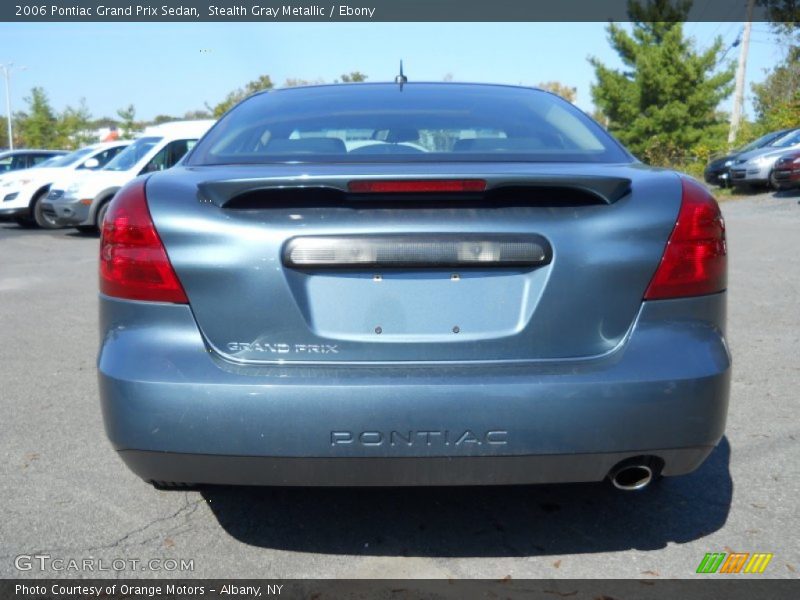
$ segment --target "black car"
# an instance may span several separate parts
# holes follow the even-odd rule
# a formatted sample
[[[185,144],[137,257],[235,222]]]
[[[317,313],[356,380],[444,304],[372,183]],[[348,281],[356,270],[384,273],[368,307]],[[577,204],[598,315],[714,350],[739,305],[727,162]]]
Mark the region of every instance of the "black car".
[[[740,154],[766,146],[791,130],[790,128],[782,130],[771,132],[762,136],[729,154],[712,160],[707,166],[704,172],[704,179],[708,184],[726,187],[730,185],[729,170],[735,159]]]

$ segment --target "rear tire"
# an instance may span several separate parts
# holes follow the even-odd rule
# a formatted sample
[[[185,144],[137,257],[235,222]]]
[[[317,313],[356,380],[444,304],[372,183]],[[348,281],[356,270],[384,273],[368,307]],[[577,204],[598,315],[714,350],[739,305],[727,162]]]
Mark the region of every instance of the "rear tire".
[[[107,200],[101,205],[96,214],[95,225],[97,231],[101,231],[104,218],[109,208],[110,203],[110,199]]]
[[[770,172],[768,184],[771,189],[779,191],[783,189],[781,183],[776,179],[774,170]]]
[[[56,229],[60,228],[54,217],[49,216],[44,213],[41,202],[46,196],[48,192],[46,189],[34,198],[34,204],[32,209],[32,213],[35,221],[38,226],[44,229]]]

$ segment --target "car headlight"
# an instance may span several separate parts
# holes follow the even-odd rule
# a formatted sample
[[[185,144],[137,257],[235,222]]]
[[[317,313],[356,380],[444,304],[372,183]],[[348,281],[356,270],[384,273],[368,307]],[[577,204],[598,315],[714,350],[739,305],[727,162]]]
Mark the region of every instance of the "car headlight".
[[[77,183],[73,183],[68,186],[65,190],[65,195],[74,195],[79,191],[80,187],[81,186]]]

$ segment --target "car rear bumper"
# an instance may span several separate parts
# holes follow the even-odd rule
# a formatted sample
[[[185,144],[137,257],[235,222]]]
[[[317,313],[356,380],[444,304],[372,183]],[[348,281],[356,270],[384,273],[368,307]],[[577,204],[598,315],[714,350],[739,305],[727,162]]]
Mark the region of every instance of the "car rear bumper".
[[[730,359],[724,337],[725,293],[697,298],[645,303],[627,339],[614,352],[597,358],[508,364],[368,365],[238,365],[220,360],[206,347],[188,306],[130,302],[101,297],[101,331],[105,332],[98,363],[102,407],[108,436],[128,466],[144,480],[168,482],[273,485],[461,485],[594,481],[603,479],[617,462],[638,455],[654,456],[664,461],[664,475],[677,475],[695,470],[723,435],[728,401]]]
[[[78,198],[63,197],[57,200],[44,199],[42,202],[42,209],[45,214],[53,218],[58,225],[63,226],[74,226],[89,225],[93,224],[90,217],[90,205],[82,203]]]
[[[615,453],[509,456],[381,458],[274,457],[210,455],[130,450],[121,450],[119,454],[127,466],[142,479],[160,484],[199,483],[217,485],[290,486],[388,486],[503,485],[600,481],[606,477],[614,466],[637,455],[633,453]],[[656,456],[665,462],[664,475],[677,475],[690,472],[697,468],[713,450],[713,445],[694,448],[655,450],[647,456]]]

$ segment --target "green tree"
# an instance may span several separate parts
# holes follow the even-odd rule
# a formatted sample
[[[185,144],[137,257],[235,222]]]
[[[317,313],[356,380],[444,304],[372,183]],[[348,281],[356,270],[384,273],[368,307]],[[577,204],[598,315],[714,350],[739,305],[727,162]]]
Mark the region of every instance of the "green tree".
[[[287,78],[284,82],[283,87],[299,87],[313,85],[318,85],[326,83],[324,80],[319,78],[314,80],[308,80],[300,78]]]
[[[178,120],[178,118],[173,116],[163,114],[159,114],[154,117],[152,121],[152,125],[157,125],[169,122]]]
[[[754,107],[758,124],[764,132],[783,128],[796,127],[800,122],[800,47],[792,46],[789,50],[784,60],[770,71],[763,82],[751,84],[754,95]]]
[[[58,128],[60,141],[59,142],[62,147],[76,149],[95,141],[94,135],[92,132],[91,114],[86,103],[85,98],[82,97],[77,107],[67,106],[59,117]]]
[[[33,87],[30,95],[24,99],[28,106],[26,111],[18,113],[15,117],[15,140],[18,136],[22,145],[34,148],[55,148],[60,146],[61,136],[58,125],[58,119],[43,88],[39,87]]]
[[[352,71],[348,74],[343,74],[340,76],[341,82],[346,83],[353,83],[364,82],[369,77],[359,71]]]
[[[240,101],[257,92],[273,88],[273,84],[269,75],[262,75],[256,79],[249,82],[243,87],[234,90],[227,95],[224,100],[213,107],[206,106],[216,119],[221,116]]]
[[[732,93],[733,65],[721,65],[722,40],[718,37],[706,51],[697,50],[693,39],[684,37],[683,23],[691,6],[691,0],[654,0],[645,4],[635,0],[629,0],[628,13],[631,20],[631,32],[614,23],[608,26],[609,41],[624,65],[624,70],[610,69],[594,56],[589,59],[594,68],[597,79],[591,90],[595,104],[607,119],[608,129],[640,158],[652,164],[674,164],[688,155],[708,155],[724,144],[725,124],[716,110],[719,103]]]
[[[127,107],[123,108],[117,110],[117,114],[121,120],[121,139],[132,139],[136,128],[135,118],[136,112],[134,105],[132,104]]]
[[[212,114],[208,110],[204,110],[194,110],[188,111],[184,114],[183,119],[188,120],[199,120],[208,119],[212,118]]]
[[[0,149],[6,149],[9,147],[7,129],[7,121],[5,115],[0,115]]]
[[[569,86],[557,81],[547,81],[549,82],[540,83],[538,87],[558,95],[571,103],[575,102],[577,94],[577,88]]]

